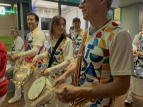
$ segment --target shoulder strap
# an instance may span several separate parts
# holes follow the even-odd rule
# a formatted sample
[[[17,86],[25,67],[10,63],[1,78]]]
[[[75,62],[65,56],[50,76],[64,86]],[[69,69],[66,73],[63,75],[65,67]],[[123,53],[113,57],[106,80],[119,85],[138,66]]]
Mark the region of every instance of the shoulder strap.
[[[74,76],[74,85],[77,86],[79,85],[79,81],[81,68],[82,57],[78,58],[77,59],[77,63]],[[89,31],[88,29],[84,34],[84,37],[81,45],[81,49],[79,50],[79,54],[83,55],[83,51],[86,39],[86,38],[88,34],[88,30]]]
[[[64,37],[62,35],[59,40],[57,42],[52,52],[51,56],[48,67],[47,68],[51,67],[53,61],[53,57],[55,53],[56,50],[62,41]]]

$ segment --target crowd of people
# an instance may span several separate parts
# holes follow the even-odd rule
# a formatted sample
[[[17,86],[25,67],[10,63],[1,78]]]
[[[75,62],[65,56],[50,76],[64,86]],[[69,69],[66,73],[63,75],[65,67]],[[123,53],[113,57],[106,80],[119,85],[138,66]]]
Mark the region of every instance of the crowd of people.
[[[53,80],[54,92],[59,102],[66,103],[71,103],[64,106],[69,107],[70,104],[74,107],[80,106],[78,107],[114,107],[115,96],[119,96],[125,94],[128,90],[130,86],[130,78],[134,71],[134,65],[133,52],[136,53],[137,51],[137,46],[143,42],[143,34],[141,31],[135,39],[132,47],[132,41],[130,36],[128,32],[124,29],[116,22],[108,18],[108,12],[111,6],[113,0],[82,0],[79,7],[82,11],[83,15],[83,19],[90,22],[90,27],[86,30],[80,28],[81,22],[79,18],[74,18],[72,23],[73,25],[70,29],[70,34],[67,35],[65,28],[66,26],[66,19],[63,17],[58,15],[53,17],[50,32],[50,36],[48,36],[46,51],[45,52],[44,46],[45,36],[43,32],[38,28],[39,21],[39,17],[34,13],[29,13],[27,16],[27,24],[30,30],[30,31],[27,35],[25,46],[23,41],[19,35],[19,30],[15,27],[10,27],[10,34],[13,38],[14,42],[12,46],[12,53],[6,51],[6,47],[0,43],[0,86],[2,90],[0,90],[0,104],[4,101],[7,91],[7,84],[8,82],[5,76],[6,70],[7,56],[12,60],[12,64],[14,67],[16,62],[19,66],[23,63],[29,64],[36,67],[34,70],[40,71],[40,75],[45,77],[49,80],[49,76]],[[21,94],[22,88],[24,91],[25,107],[27,107],[33,102],[28,100],[28,91],[31,85],[28,81],[25,87],[19,88],[15,84],[15,93],[14,97],[9,100],[8,103],[13,103],[21,99]],[[47,59],[46,68],[44,65],[44,70],[42,64],[43,59]],[[130,103],[132,102],[132,98],[128,97],[124,102]],[[133,92],[129,92],[129,95]],[[60,107],[64,107],[62,106],[58,105]]]

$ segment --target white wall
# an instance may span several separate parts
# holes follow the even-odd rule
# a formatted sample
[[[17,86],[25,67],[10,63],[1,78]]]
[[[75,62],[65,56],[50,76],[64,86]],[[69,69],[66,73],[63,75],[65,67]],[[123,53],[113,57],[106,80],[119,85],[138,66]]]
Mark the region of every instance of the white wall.
[[[77,8],[73,8],[73,9],[66,13],[62,13],[62,15],[66,20],[67,24],[66,25],[66,30],[68,34],[69,32],[69,30],[72,25],[73,18],[77,17],[80,18],[81,22],[81,28],[84,29],[85,29],[85,20],[83,20],[83,16],[81,10]],[[52,18],[56,15],[58,15],[58,13],[53,13],[51,14],[50,12],[46,12],[42,10],[38,10],[37,12],[36,10],[36,13],[39,17],[39,23],[38,28],[41,29],[41,17],[50,18]],[[49,30],[41,30],[45,33],[43,34],[49,33]]]
[[[77,17],[80,18],[81,22],[81,28],[84,29],[85,29],[85,20],[83,20],[83,18],[82,11],[79,9],[75,7],[75,8],[72,9],[63,15],[62,16],[66,18],[67,23],[66,26],[66,30],[68,34],[69,32],[69,30],[72,25],[73,18]]]

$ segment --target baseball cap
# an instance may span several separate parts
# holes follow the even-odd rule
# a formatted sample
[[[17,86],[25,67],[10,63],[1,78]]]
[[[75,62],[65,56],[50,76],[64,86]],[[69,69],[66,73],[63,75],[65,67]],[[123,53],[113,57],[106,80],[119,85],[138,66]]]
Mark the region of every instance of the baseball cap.
[[[82,22],[80,20],[80,18],[77,18],[77,17],[73,19],[73,23],[76,21]]]

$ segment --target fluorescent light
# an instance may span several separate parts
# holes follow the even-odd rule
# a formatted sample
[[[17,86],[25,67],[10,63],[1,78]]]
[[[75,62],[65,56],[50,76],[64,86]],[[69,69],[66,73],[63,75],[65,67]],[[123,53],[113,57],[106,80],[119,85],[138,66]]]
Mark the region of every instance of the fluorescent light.
[[[11,6],[11,4],[8,4],[0,3],[0,6]]]

